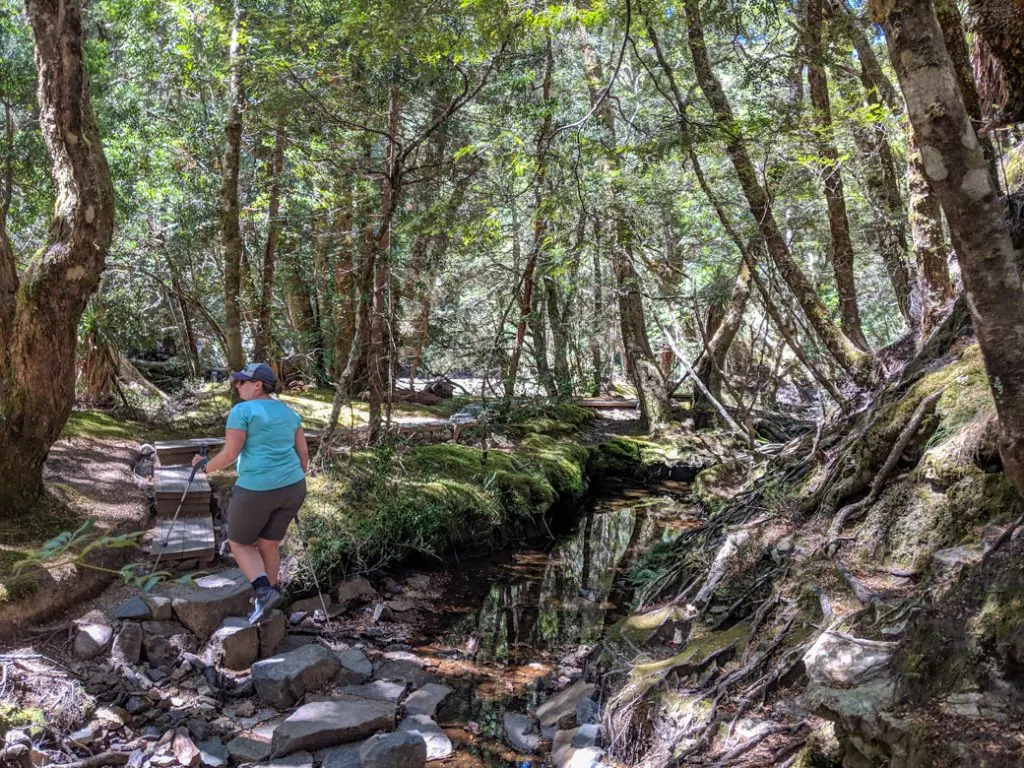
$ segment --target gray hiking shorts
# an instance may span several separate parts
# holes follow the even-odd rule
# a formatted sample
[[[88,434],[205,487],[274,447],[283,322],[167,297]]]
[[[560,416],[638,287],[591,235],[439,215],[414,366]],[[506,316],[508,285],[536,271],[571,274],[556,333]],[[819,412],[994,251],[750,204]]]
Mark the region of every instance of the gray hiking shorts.
[[[304,478],[298,482],[281,488],[263,491],[255,491],[235,486],[232,490],[228,508],[228,539],[242,544],[252,545],[259,539],[282,541],[290,523],[296,516],[306,496],[306,482]]]

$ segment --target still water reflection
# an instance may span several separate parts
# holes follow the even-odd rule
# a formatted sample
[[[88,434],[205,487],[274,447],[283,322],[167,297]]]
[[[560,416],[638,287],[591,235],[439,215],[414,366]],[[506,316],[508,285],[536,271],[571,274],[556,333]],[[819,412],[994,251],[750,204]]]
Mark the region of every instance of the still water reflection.
[[[499,556],[466,564],[450,586],[448,617],[426,644],[434,654],[456,656],[472,665],[472,681],[452,696],[439,714],[442,723],[465,726],[480,733],[467,738],[454,765],[469,766],[536,768],[546,765],[538,756],[518,755],[502,745],[504,711],[530,712],[549,694],[541,691],[544,681],[578,671],[588,649],[598,642],[606,626],[624,613],[631,595],[626,575],[638,557],[659,538],[672,536],[667,520],[678,519],[683,507],[676,497],[647,490],[623,490],[592,502],[572,529],[544,542],[525,545]],[[456,730],[448,733],[463,742]]]

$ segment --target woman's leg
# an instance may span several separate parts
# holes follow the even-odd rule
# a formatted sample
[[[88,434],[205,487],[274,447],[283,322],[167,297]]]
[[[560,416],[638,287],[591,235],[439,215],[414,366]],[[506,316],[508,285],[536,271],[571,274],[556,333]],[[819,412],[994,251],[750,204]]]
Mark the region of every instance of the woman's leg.
[[[231,551],[240,569],[247,579],[251,582],[261,575],[266,574],[270,580],[270,575],[258,545],[260,540],[257,540],[257,545],[245,544],[232,540],[230,542]],[[271,579],[271,583],[276,583],[275,579]]]
[[[260,557],[262,562],[263,570],[271,584],[276,587],[278,585],[280,565],[280,541],[262,538],[258,538],[256,542],[256,548]]]

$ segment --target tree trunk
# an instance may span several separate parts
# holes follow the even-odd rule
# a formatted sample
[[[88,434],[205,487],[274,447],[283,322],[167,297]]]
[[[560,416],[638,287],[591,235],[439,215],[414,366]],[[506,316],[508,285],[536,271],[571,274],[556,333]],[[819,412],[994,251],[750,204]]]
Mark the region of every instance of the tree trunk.
[[[969,0],[968,27],[981,38],[980,54],[993,56],[999,67],[987,69],[982,90],[987,97],[983,102],[997,106],[998,114],[993,116],[1001,124],[1024,123],[1024,27],[1024,11],[1019,0]]]
[[[239,370],[245,365],[242,344],[240,302],[242,246],[239,207],[239,171],[242,130],[242,109],[243,101],[241,31],[244,16],[239,0],[235,0],[229,51],[230,82],[228,96],[228,107],[225,129],[226,142],[222,160],[222,174],[219,198],[221,243],[224,265],[224,278],[226,355],[229,368]]]
[[[953,297],[954,291],[948,268],[949,249],[944,236],[940,207],[937,197],[933,196],[924,169],[922,158],[911,130],[908,134],[908,172],[909,206],[908,217],[917,272],[917,286],[916,311],[920,334],[919,341],[923,344],[931,332],[938,324],[947,304]]]
[[[726,358],[733,341],[742,324],[744,314],[750,294],[750,269],[744,260],[738,271],[736,281],[717,328],[706,345],[705,356],[695,372],[711,396],[720,403]],[[695,388],[693,405],[694,425],[698,428],[708,427],[714,417],[715,409],[711,403],[698,388]]]
[[[600,397],[604,390],[604,363],[602,355],[602,331],[604,308],[600,251],[601,241],[596,237],[592,256],[593,266],[593,313],[590,331],[590,348],[593,371],[592,396]],[[594,228],[596,233],[600,233],[600,227],[595,221]]]
[[[921,149],[925,172],[944,209],[958,252],[973,323],[985,362],[1000,423],[1000,447],[1005,472],[1020,493],[1024,493],[1024,290],[998,192],[994,186],[956,82],[954,71],[930,0],[897,0],[883,25],[907,105],[908,114]]]
[[[548,398],[553,399],[557,397],[558,392],[548,360],[547,341],[547,329],[545,319],[545,293],[534,289],[533,296],[533,303],[529,317],[530,334],[533,342],[532,348],[537,377]]]
[[[336,226],[338,244],[334,259],[334,284],[335,300],[332,304],[334,338],[332,375],[337,383],[348,365],[350,351],[355,335],[357,324],[356,309],[358,280],[356,279],[358,266],[356,243],[353,231],[353,205],[351,183],[346,179],[342,184]]]
[[[712,69],[704,38],[702,23],[697,0],[685,0],[689,42],[698,82],[710,104],[719,127],[728,134],[727,150],[738,177],[754,219],[760,229],[770,255],[814,330],[841,367],[860,385],[865,386],[871,381],[872,365],[871,357],[855,346],[840,330],[831,319],[826,308],[817,295],[814,288],[793,258],[775,219],[768,194],[760,183],[722,86]]]
[[[841,324],[844,333],[858,348],[867,351],[869,347],[861,326],[853,266],[854,256],[838,152],[832,139],[833,124],[822,36],[824,0],[808,0],[805,36],[806,41],[808,81],[814,122],[817,127],[818,149],[822,163],[822,172],[831,238],[831,259],[839,300]]]
[[[89,297],[97,288],[114,227],[114,194],[91,101],[84,57],[84,35],[80,3],[75,0],[32,0],[25,5],[34,36],[40,126],[51,159],[56,201],[46,244],[28,263],[19,279],[14,253],[6,232],[6,219],[0,215],[0,447],[0,515],[11,518],[26,512],[42,491],[42,468],[51,444],[58,438],[73,406],[77,326]]]
[[[276,251],[281,222],[279,213],[286,138],[282,127],[278,126],[275,132],[275,143],[270,165],[267,235],[264,252],[258,313],[254,343],[254,359],[260,361],[268,359],[270,355],[271,333],[271,312],[272,308]]]
[[[572,385],[569,358],[570,334],[567,326],[568,304],[563,301],[558,283],[552,276],[546,275],[543,279],[546,295],[546,305],[549,325],[552,333],[554,368],[554,379],[556,396],[567,397],[572,396]]]
[[[615,228],[611,250],[612,271],[617,289],[621,339],[626,370],[636,389],[640,405],[640,428],[645,431],[653,431],[668,423],[672,415],[667,383],[650,346],[640,287],[640,279],[634,266],[633,244],[634,235],[628,223],[626,213],[614,187],[607,179],[618,175],[619,167],[615,121],[610,99],[601,97],[600,90],[605,87],[600,61],[583,32],[582,53],[591,105],[604,129],[604,168],[607,186],[605,192],[608,202],[608,213]]]

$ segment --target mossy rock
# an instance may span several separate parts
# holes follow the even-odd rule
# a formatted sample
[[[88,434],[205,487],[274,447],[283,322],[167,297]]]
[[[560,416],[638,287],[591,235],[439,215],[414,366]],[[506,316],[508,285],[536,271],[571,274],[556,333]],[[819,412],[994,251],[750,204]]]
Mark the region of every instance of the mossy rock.
[[[609,645],[626,649],[643,649],[652,639],[662,639],[671,640],[676,630],[689,623],[687,610],[677,606],[669,605],[642,613],[635,613],[618,622],[610,628],[606,634],[605,642]],[[668,637],[662,637],[667,633]]]
[[[740,490],[748,480],[748,469],[746,465],[738,460],[715,465],[698,473],[692,485],[692,491],[695,498],[704,505],[713,513],[725,506]]]
[[[28,729],[30,733],[35,733],[45,727],[47,722],[44,711],[38,708],[22,708],[9,701],[0,701],[0,737],[4,736],[10,728],[21,728]]]

